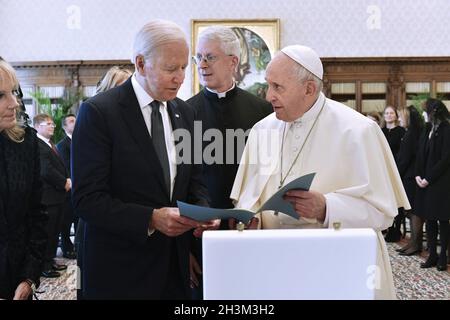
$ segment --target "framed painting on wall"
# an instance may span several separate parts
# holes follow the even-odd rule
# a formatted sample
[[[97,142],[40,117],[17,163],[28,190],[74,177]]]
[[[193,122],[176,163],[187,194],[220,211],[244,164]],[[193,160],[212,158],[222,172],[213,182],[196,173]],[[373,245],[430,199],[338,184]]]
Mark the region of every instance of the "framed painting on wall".
[[[280,23],[279,19],[266,19],[262,20],[191,20],[191,44],[194,55],[197,42],[198,36],[205,28],[215,25],[230,27],[238,38],[241,44],[241,55],[238,69],[235,73],[236,84],[241,88],[263,98],[267,90],[267,85],[265,81],[265,71],[268,64],[277,50],[279,50],[279,27]],[[202,89],[199,79],[196,65],[192,63],[192,93],[196,94]]]

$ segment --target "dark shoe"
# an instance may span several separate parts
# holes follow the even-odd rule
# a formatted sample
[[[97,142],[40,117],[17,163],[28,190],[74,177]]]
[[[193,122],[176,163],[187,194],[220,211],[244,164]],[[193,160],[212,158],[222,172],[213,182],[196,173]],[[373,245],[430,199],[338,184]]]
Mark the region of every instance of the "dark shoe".
[[[67,266],[65,265],[55,263],[55,264],[52,265],[52,270],[57,271],[62,271],[67,269]]]
[[[63,253],[63,257],[69,259],[76,259],[77,257],[76,253],[73,251],[70,251]]]
[[[396,249],[396,253],[397,252],[401,253],[406,251],[409,250],[410,246],[409,244],[405,246],[398,249]]]
[[[433,267],[437,265],[438,257],[428,257],[428,258],[425,262],[420,264],[420,268],[429,268]]]
[[[437,264],[436,268],[437,268],[438,271],[446,271],[447,269],[447,264]]]
[[[421,252],[421,249],[420,249],[411,248],[403,252],[400,252],[399,255],[404,256],[411,256]]]
[[[46,270],[41,273],[41,276],[47,278],[55,278],[60,277],[60,273],[56,271],[52,270]]]

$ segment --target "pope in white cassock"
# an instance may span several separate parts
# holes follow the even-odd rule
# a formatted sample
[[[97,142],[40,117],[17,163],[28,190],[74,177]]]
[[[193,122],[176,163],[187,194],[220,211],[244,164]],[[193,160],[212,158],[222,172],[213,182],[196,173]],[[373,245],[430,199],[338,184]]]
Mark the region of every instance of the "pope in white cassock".
[[[267,211],[259,215],[259,227],[264,229],[285,228],[331,228],[334,222],[340,222],[342,228],[373,228],[378,236],[377,264],[379,268],[379,285],[374,296],[378,299],[396,299],[388,252],[381,231],[390,227],[399,207],[410,208],[393,156],[382,132],[376,123],[341,103],[326,98],[321,91],[322,87],[323,67],[319,57],[311,48],[296,45],[286,47],[276,54],[266,70],[266,79],[269,86],[266,99],[272,103],[275,112],[257,123],[251,130],[241,161],[231,194],[237,208],[256,210],[281,187],[296,178],[309,173],[317,172],[309,191],[291,191],[284,197],[294,205],[300,219],[294,219],[286,215]]]

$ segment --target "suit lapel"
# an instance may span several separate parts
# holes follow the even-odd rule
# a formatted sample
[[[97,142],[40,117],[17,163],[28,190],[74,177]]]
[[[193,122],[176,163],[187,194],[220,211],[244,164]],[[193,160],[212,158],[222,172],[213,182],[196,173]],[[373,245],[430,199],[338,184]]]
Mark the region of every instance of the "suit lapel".
[[[129,132],[138,146],[146,162],[150,166],[159,166],[159,170],[155,170],[160,185],[162,190],[166,190],[163,174],[162,168],[160,164],[149,133],[143,117],[142,112],[133,89],[131,82],[131,78],[129,78],[121,88],[122,88],[120,95],[120,101],[122,116],[129,130]],[[170,198],[166,191],[164,191],[168,198]]]
[[[45,151],[50,153],[52,158],[58,163],[61,168],[64,168],[64,170],[62,171],[66,172],[65,164],[64,163],[60,155],[54,150],[45,142],[39,138],[38,139],[38,140],[42,147]]]

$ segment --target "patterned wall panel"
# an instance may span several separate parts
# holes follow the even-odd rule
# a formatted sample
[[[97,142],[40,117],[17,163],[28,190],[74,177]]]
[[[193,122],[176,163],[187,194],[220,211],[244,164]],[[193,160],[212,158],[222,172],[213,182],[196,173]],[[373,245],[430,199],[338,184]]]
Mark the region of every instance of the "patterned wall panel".
[[[281,18],[281,46],[297,43],[301,43],[314,47],[322,57],[424,56],[450,56],[450,0],[442,0],[284,0],[273,1],[269,0],[164,0],[39,0],[0,0],[0,55],[11,61],[81,60],[126,59],[130,57],[133,34],[147,21],[155,18],[170,19],[179,24],[189,36],[191,19],[224,19]],[[181,91],[181,96],[190,94],[190,72]]]

